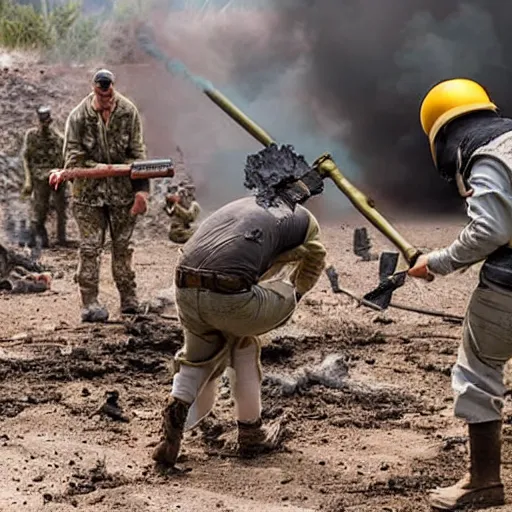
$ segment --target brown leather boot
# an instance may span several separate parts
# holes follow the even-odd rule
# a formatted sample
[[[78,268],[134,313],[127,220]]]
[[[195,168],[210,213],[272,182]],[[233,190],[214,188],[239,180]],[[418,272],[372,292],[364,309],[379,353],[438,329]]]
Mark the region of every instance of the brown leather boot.
[[[282,426],[280,421],[276,421],[264,427],[260,418],[256,423],[248,423],[238,422],[238,448],[239,454],[243,457],[250,457],[277,449],[280,443],[282,435]]]
[[[431,506],[438,510],[456,510],[469,506],[473,509],[487,508],[493,506],[500,506],[504,504],[504,490],[500,475],[501,463],[501,437],[502,421],[496,421],[469,425],[470,457],[471,462],[469,474],[454,485],[446,488],[438,488],[431,492],[430,499]]]
[[[183,436],[183,431],[190,405],[171,397],[163,412],[163,422],[162,426],[163,432],[163,439],[157,446],[154,451],[152,457],[157,463],[171,467],[175,465],[180,449]]]

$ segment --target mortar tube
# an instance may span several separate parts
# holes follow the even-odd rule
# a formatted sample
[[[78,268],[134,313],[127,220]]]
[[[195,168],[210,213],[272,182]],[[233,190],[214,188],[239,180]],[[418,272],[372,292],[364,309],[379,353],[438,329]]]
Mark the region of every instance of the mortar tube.
[[[403,255],[410,266],[413,266],[421,252],[407,241],[380,213],[375,207],[372,200],[369,198],[350,182],[341,172],[330,155],[323,155],[316,161],[314,165],[322,176],[327,176],[333,181],[336,186],[351,202],[358,211],[376,228],[390,241],[398,248]]]
[[[204,89],[203,92],[220,108],[239,125],[257,140],[266,147],[275,142],[273,138],[246,115],[225,96],[221,92],[216,89]]]
[[[396,230],[374,207],[371,200],[345,178],[329,155],[323,155],[317,159],[313,165],[323,177],[329,177],[340,191],[347,197],[358,211],[379,231],[392,243],[398,248],[408,262],[412,266],[420,254],[420,251],[403,238]],[[266,147],[275,142],[271,136],[234,105],[229,99],[215,88],[202,90],[212,101],[245,130]]]

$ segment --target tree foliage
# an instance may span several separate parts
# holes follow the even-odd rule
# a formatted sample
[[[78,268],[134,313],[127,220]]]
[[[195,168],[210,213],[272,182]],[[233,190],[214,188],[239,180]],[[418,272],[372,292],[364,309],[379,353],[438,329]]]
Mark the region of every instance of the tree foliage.
[[[94,56],[100,47],[99,34],[100,23],[94,18],[81,16],[82,8],[81,2],[74,0],[56,5],[47,13],[43,10],[36,9],[32,4],[23,5],[10,0],[0,0],[0,46],[10,49],[39,50],[51,57],[75,60],[83,60]]]

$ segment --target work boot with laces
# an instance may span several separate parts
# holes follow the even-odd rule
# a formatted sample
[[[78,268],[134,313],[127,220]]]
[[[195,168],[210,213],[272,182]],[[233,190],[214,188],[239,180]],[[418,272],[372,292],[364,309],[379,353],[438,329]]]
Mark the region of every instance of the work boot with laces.
[[[177,461],[183,437],[183,433],[190,405],[171,397],[163,412],[163,421],[162,425],[163,435],[162,439],[153,452],[152,458],[158,463],[166,466],[173,467]]]
[[[251,423],[238,422],[238,435],[237,444],[239,454],[243,457],[251,457],[272,451],[279,447],[282,436],[282,423],[278,420],[267,425],[263,426],[261,418],[257,422]]]

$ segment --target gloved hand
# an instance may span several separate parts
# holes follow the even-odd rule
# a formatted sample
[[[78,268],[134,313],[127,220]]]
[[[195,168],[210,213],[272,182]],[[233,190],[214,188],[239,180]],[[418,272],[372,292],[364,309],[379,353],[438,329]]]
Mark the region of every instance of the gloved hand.
[[[31,195],[32,193],[33,187],[31,182],[27,180],[24,184],[22,190],[22,196],[27,197]]]
[[[135,216],[143,214],[147,211],[147,207],[148,193],[140,191],[135,194],[134,202],[130,212],[132,216]]]

